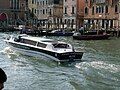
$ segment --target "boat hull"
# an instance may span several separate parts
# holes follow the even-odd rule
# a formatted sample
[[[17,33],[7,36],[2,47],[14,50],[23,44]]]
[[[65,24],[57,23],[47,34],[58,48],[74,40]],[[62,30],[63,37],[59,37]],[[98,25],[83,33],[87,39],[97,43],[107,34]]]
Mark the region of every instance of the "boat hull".
[[[53,32],[55,33],[51,32],[46,32],[35,30],[25,30],[24,32],[22,29],[20,33],[22,34],[33,35],[38,35],[42,36],[46,35],[47,36],[71,36],[75,33],[71,32]]]
[[[8,43],[13,50],[15,50],[15,51],[26,55],[38,57],[45,56],[50,58],[56,61],[62,62],[69,61],[74,61],[81,60],[82,56],[83,56],[83,52],[70,52],[60,53],[44,50],[33,47],[26,46],[19,44],[14,43],[12,42],[8,42]]]
[[[75,33],[69,32],[61,32],[53,33],[49,32],[48,34],[47,32],[47,36],[71,36]]]
[[[80,40],[102,40],[109,39],[110,35],[73,35],[73,39]]]

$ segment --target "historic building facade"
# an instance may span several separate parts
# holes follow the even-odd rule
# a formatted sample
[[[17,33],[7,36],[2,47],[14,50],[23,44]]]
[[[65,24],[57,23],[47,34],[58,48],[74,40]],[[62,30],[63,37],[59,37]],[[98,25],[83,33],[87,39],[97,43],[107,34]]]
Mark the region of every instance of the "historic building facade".
[[[9,12],[10,7],[9,0],[0,0],[0,27],[5,27],[7,24],[7,19],[8,21],[10,10]]]
[[[28,0],[28,4],[26,8],[27,8],[28,15],[27,13],[28,22],[27,23],[31,25],[36,25],[37,23],[37,17],[38,19],[37,15],[38,11],[37,10],[38,0]]]
[[[63,8],[63,18],[65,27],[73,28],[74,29],[78,29],[83,25],[84,11],[84,0],[62,0],[64,1]]]
[[[13,22],[12,23],[16,25],[17,24],[25,24],[26,20],[26,14],[25,16],[26,8],[27,3],[26,5],[27,1],[28,0],[10,0],[10,4],[11,18],[10,16],[11,22],[13,19]]]
[[[0,0],[0,13],[4,13],[8,16],[7,17],[6,23],[10,25],[23,24],[24,24],[25,18],[26,20],[25,14],[26,8],[26,4],[27,0]]]
[[[71,28],[76,29],[76,14],[77,8],[76,10],[77,4],[76,0],[63,0],[63,13],[64,27],[67,28]]]
[[[85,21],[84,23],[88,29],[109,29],[118,28],[119,24],[118,17],[119,19],[119,7],[118,9],[119,5],[119,0],[85,0],[84,16],[84,21]]]
[[[0,13],[5,13],[9,12],[10,4],[9,5],[9,0],[0,0]]]
[[[77,21],[76,19],[77,30],[81,27],[83,26],[84,22],[84,10],[85,2],[84,1],[86,0],[77,0],[77,16],[76,17]]]
[[[37,5],[37,9],[38,13],[37,12],[38,21],[41,27],[45,28],[52,29],[60,28],[62,23],[61,24],[62,20],[61,22],[62,18],[63,13],[62,15],[63,11],[62,13],[63,8],[61,7],[63,7],[63,3],[62,0],[39,0]]]

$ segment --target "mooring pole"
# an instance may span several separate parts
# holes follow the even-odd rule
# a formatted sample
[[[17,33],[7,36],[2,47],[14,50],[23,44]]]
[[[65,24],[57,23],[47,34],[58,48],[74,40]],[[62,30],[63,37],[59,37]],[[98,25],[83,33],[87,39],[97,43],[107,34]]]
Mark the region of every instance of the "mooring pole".
[[[119,27],[120,21],[120,0],[119,0],[118,5],[119,5],[118,8],[119,15],[118,20],[118,28],[117,33],[117,37],[119,37],[119,29],[120,25]]]

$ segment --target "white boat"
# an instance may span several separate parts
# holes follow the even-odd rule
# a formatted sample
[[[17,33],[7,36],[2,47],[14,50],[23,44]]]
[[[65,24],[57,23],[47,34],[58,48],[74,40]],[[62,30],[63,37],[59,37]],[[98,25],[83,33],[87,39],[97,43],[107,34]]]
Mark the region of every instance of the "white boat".
[[[81,60],[81,59],[83,55],[83,51],[75,51],[72,45],[61,41],[56,41],[52,39],[41,38],[39,37],[34,37],[26,35],[19,35],[17,38],[12,36],[9,39],[5,40],[9,45],[11,49],[12,49],[23,54],[28,54],[26,55],[41,57],[41,55],[44,56],[46,56],[56,61],[64,62],[65,61],[72,61]]]

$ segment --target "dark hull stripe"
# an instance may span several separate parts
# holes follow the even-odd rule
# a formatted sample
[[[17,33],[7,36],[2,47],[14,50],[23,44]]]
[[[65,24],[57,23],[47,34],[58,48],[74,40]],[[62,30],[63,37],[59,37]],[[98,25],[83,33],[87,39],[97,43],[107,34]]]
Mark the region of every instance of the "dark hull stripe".
[[[25,46],[23,45],[10,42],[9,43],[10,45],[17,48],[21,48],[22,49],[35,51],[47,54],[52,56],[62,61],[63,60],[70,59],[68,60],[81,59],[83,55],[83,52],[74,52],[60,53],[62,54],[58,53],[57,53],[45,50],[36,48],[34,47]]]
[[[110,35],[79,35],[77,36],[73,36],[73,39],[82,40],[102,40],[109,39]]]

